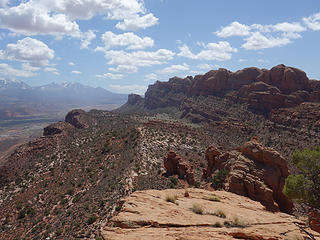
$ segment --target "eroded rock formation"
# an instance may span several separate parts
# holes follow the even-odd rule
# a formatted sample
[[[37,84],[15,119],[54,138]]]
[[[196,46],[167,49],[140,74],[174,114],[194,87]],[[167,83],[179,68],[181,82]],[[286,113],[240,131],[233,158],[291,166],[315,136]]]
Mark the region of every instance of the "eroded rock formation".
[[[181,179],[185,179],[189,184],[193,185],[195,184],[195,180],[193,170],[187,162],[183,160],[180,156],[173,151],[169,151],[166,157],[164,157],[164,166],[166,170],[167,175],[177,175]]]
[[[206,152],[206,157],[208,162],[208,166],[204,173],[204,177],[209,178],[215,173],[215,171],[224,169],[229,171],[224,183],[224,189],[231,192],[251,198],[260,202],[269,210],[274,211],[280,211],[288,213],[292,213],[293,204],[282,192],[283,187],[285,182],[285,178],[289,175],[289,172],[286,161],[278,152],[271,148],[262,146],[255,138],[246,143],[234,151],[223,153],[213,146],[209,147]]]
[[[255,110],[266,112],[283,107],[291,107],[296,106],[306,101],[316,102],[320,102],[320,84],[315,80],[309,80],[306,75],[302,70],[281,64],[269,70],[252,67],[243,69],[236,72],[232,72],[225,69],[212,70],[203,75],[198,75],[194,77],[180,78],[176,77],[172,78],[167,82],[162,82],[158,81],[154,84],[150,85],[145,95],[145,106],[150,109],[171,106],[180,106],[182,98],[178,95],[190,96],[195,95],[205,95],[203,96],[213,95],[221,97],[227,97],[236,101],[244,102],[248,102],[250,107]]]

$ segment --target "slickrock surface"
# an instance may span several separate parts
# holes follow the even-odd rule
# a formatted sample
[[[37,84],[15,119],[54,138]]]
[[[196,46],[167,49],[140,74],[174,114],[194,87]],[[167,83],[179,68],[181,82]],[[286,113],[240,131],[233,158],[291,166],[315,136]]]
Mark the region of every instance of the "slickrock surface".
[[[176,239],[244,239],[258,240],[303,239],[308,236],[298,227],[300,226],[313,235],[316,239],[320,239],[320,235],[307,228],[303,222],[288,214],[268,212],[260,203],[232,193],[221,191],[210,191],[192,188],[188,189],[189,196],[185,198],[185,190],[169,189],[160,191],[156,190],[139,191],[135,192],[125,199],[121,212],[110,220],[108,225],[102,231],[103,238],[106,240],[123,240],[165,239],[167,240]],[[195,204],[200,205],[203,211],[203,214],[197,214],[192,211]],[[170,196],[176,196],[177,200],[173,203],[166,200]],[[224,213],[227,217],[223,218],[221,213]]]

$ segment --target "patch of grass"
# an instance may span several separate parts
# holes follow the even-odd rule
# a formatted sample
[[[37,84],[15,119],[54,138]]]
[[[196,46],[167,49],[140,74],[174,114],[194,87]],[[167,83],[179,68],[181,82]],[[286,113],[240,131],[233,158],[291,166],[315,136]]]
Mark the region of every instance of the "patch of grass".
[[[217,222],[219,221],[215,222],[216,223],[212,226],[214,227],[221,228],[222,226],[221,222]]]
[[[191,209],[194,213],[201,215],[205,214],[204,213],[204,207],[200,204],[197,203],[193,204],[193,205]]]
[[[210,201],[215,202],[221,202],[220,198],[216,196],[211,196],[204,199]]]
[[[247,224],[246,224],[242,221],[236,216],[234,216],[232,220],[233,221],[224,221],[224,225],[227,227],[233,227],[244,228],[248,226]]]
[[[177,195],[166,195],[166,200],[165,198],[166,202],[176,203],[177,197],[178,199]]]
[[[214,215],[221,218],[226,218],[226,215],[224,211],[219,209],[220,210],[216,210],[213,215]]]

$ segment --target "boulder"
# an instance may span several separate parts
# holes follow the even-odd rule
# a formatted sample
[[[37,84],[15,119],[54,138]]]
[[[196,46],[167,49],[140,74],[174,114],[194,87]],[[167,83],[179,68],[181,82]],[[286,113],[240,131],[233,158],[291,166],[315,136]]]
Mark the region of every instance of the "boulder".
[[[166,157],[164,157],[164,166],[166,170],[166,174],[170,176],[171,175],[178,175],[179,178],[182,179],[186,180],[189,184],[193,185],[195,184],[195,180],[193,170],[187,162],[183,161],[181,157],[173,151],[169,151]]]

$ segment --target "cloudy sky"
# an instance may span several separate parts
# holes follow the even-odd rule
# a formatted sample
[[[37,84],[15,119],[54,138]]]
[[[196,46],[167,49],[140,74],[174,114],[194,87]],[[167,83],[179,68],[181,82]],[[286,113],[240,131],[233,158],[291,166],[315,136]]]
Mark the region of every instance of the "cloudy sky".
[[[127,93],[131,92],[144,93],[148,85],[157,80],[164,81],[173,76],[183,76],[200,74],[221,67],[235,71],[245,67],[256,66],[262,68],[268,68],[281,63],[303,69],[310,78],[320,79],[320,0],[284,0],[280,1],[270,0],[226,0],[222,1],[210,0],[31,0],[0,0],[0,78],[12,78],[21,80],[33,86],[42,85],[52,82],[60,83],[65,81],[76,82],[92,86],[100,86],[115,92]]]

